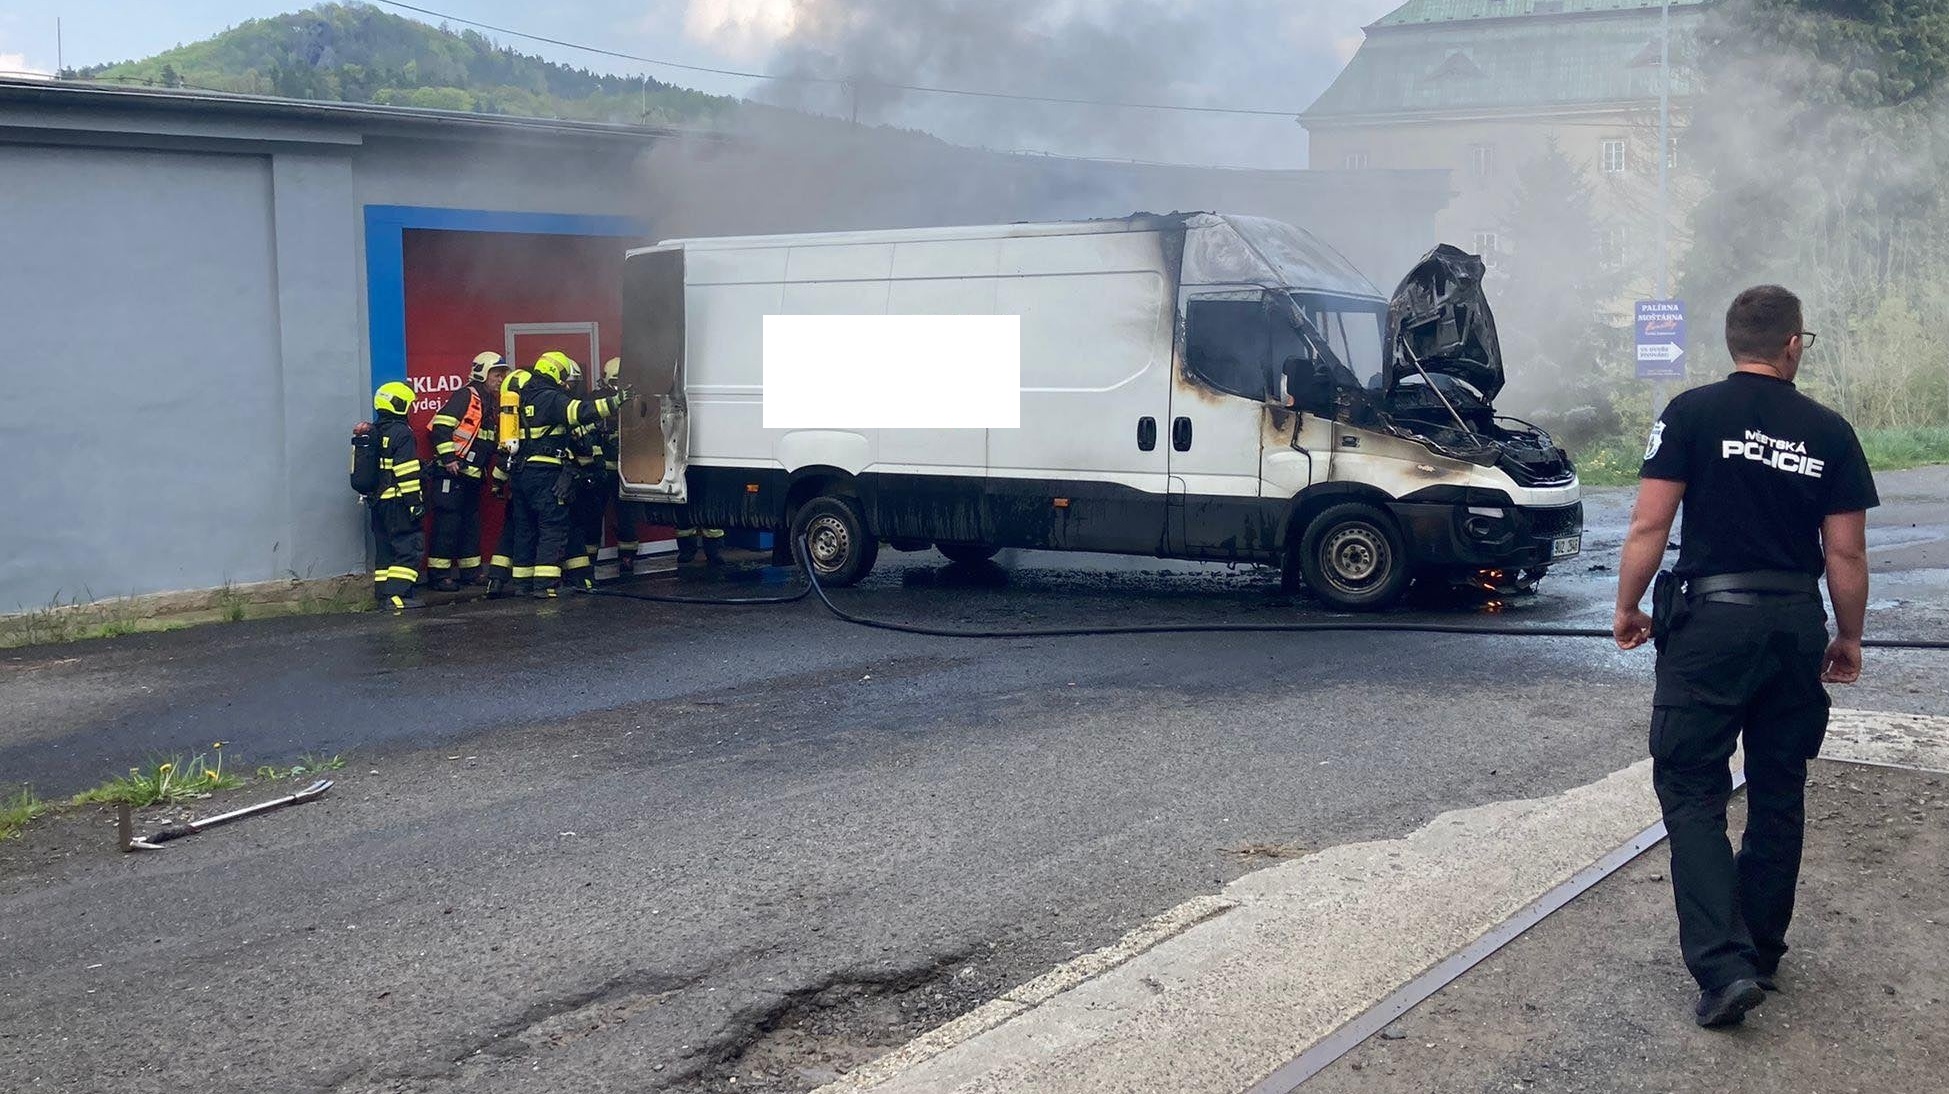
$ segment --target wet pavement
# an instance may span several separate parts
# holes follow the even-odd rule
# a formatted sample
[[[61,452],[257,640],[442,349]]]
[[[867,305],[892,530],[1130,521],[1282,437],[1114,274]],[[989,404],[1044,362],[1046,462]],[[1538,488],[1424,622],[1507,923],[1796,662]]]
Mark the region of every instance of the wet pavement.
[[[365,615],[245,623],[0,654],[0,785],[29,780],[47,797],[75,790],[150,753],[199,750],[218,740],[253,764],[309,752],[351,754],[333,798],[130,860],[112,853],[98,817],[64,817],[0,848],[0,1066],[19,1090],[259,1089],[264,1051],[280,1056],[291,1090],[660,1089],[801,1089],[1284,854],[1406,833],[1445,809],[1565,792],[1642,756],[1650,660],[1599,641],[1387,634],[1205,634],[986,641],[921,638],[842,625],[816,604],[712,609],[580,598],[454,605],[403,618]],[[1317,604],[1280,597],[1271,571],[1017,552],[975,569],[890,551],[866,585],[834,594],[850,611],[965,628],[1322,618]],[[1887,475],[1872,534],[1877,633],[1949,634],[1949,470]],[[1489,622],[1605,626],[1628,493],[1593,493],[1586,554]],[[1876,654],[1848,706],[1948,714],[1938,654]],[[773,588],[695,576],[637,587],[736,596]],[[1395,617],[1454,621],[1457,609],[1418,605]],[[75,1046],[124,1046],[106,1063]]]

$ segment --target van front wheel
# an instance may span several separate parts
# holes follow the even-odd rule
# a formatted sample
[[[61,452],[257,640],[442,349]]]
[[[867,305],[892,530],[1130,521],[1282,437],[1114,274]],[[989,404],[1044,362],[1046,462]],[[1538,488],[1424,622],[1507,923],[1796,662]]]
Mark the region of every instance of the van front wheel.
[[[858,503],[849,497],[827,495],[810,500],[796,512],[792,525],[792,536],[795,543],[803,542],[819,583],[831,587],[847,587],[856,584],[866,576],[876,560],[878,543],[868,532]]]
[[[1404,542],[1390,517],[1381,509],[1359,501],[1330,506],[1310,523],[1300,543],[1299,565],[1308,586],[1325,603],[1343,610],[1367,611],[1383,609],[1398,600],[1408,586],[1412,577]]]

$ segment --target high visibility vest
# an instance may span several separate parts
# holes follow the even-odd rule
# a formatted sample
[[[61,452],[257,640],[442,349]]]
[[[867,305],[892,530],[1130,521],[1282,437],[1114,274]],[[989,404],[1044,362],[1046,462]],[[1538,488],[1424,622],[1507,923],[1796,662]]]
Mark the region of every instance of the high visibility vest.
[[[468,390],[469,401],[467,409],[453,429],[451,437],[455,447],[453,455],[455,459],[465,463],[470,452],[472,445],[478,436],[483,418],[483,401],[478,392],[470,386]]]

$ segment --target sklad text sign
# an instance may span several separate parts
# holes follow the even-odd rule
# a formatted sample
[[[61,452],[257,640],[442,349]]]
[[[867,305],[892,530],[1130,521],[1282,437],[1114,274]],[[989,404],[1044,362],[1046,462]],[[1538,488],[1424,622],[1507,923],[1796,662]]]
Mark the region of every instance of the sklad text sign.
[[[1650,380],[1683,379],[1685,375],[1686,325],[1683,301],[1675,300],[1637,301],[1635,318],[1637,378]]]

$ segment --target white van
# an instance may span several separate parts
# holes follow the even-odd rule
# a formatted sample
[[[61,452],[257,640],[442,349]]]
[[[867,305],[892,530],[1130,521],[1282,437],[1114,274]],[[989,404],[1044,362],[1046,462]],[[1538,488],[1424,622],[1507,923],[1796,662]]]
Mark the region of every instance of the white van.
[[[1394,602],[1416,575],[1521,591],[1581,546],[1580,486],[1567,456],[1539,429],[1495,416],[1490,404],[1503,382],[1492,318],[1479,292],[1480,261],[1448,247],[1430,253],[1391,302],[1336,252],[1292,226],[1256,217],[1177,213],[1085,222],[670,241],[626,256],[622,377],[644,396],[623,416],[621,469],[626,497],[689,507],[684,522],[805,537],[822,583],[847,586],[867,574],[882,543],[910,551],[935,546],[952,561],[981,561],[1008,547],[1275,564],[1334,607],[1372,610]],[[762,427],[762,320],[773,314],[992,314],[1020,316],[1022,392],[1017,430],[768,430]]]

